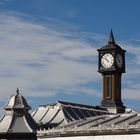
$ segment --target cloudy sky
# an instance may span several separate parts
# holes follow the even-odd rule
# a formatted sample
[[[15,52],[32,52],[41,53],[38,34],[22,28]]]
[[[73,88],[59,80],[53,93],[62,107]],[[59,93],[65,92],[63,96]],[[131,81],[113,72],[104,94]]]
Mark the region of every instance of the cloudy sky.
[[[40,104],[46,104],[55,102],[56,100],[60,100],[95,105],[99,105],[101,101],[102,89],[101,90],[102,79],[101,75],[97,72],[97,55],[98,57],[97,49],[105,45],[107,42],[110,30],[112,27],[115,37],[116,43],[120,45],[123,49],[127,50],[126,59],[126,74],[123,74],[122,81],[122,94],[124,105],[134,108],[136,110],[140,111],[140,15],[139,0],[105,0],[107,1],[99,0],[0,0],[0,104],[2,108],[10,96],[15,94],[16,88],[19,88],[21,94],[27,98],[29,103],[33,109]]]

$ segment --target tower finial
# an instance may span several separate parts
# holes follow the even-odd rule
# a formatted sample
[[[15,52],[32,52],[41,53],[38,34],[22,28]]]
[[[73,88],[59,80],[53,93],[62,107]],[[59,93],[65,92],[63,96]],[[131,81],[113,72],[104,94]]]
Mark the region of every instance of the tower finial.
[[[113,34],[112,29],[110,30],[110,34],[109,38],[108,43],[114,43],[115,45],[115,42]]]
[[[18,87],[16,91],[17,93],[18,94],[19,94],[19,90]]]

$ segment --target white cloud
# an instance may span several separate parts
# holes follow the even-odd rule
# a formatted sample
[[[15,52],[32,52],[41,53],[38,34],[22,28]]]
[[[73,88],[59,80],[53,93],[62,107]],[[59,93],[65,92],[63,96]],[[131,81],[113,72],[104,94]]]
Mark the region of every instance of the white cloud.
[[[38,24],[28,20],[14,16],[1,14],[0,17],[0,88],[0,96],[1,100],[6,98],[15,92],[16,88],[19,87],[22,93],[26,96],[32,96],[36,97],[40,96],[44,97],[50,96],[54,96],[61,93],[70,94],[89,94],[95,96],[101,96],[100,89],[89,87],[85,85],[91,82],[97,84],[97,80],[101,80],[101,76],[97,72],[97,53],[96,49],[100,47],[105,43],[105,39],[104,35],[94,33],[82,32],[71,32],[67,30],[68,25],[64,26],[67,28],[57,27],[54,23],[54,26],[48,24],[44,25]],[[127,74],[125,74],[123,80],[123,84],[124,88],[122,92],[124,98],[135,99],[140,99],[139,93],[140,89],[140,85],[134,88],[132,85],[137,82],[136,79],[139,75],[140,61],[139,53],[140,55],[140,49],[133,45],[127,44],[123,44],[120,46],[126,46],[127,52],[128,50],[128,55],[132,55],[131,57],[127,57],[127,66],[126,68]],[[134,66],[132,70],[132,65]]]
[[[92,48],[91,48],[87,46],[87,48],[83,47],[81,50],[81,48],[69,50],[65,52],[65,55],[68,56],[77,57],[75,58],[79,57],[83,57],[97,55],[96,49]]]
[[[87,94],[92,94],[91,92],[97,91],[93,89],[84,89],[79,86],[82,84],[86,84],[89,82],[96,82],[99,78],[99,74],[97,74],[97,61],[96,65],[87,61],[91,59],[91,57],[96,60],[97,52],[94,43],[91,44],[76,32],[73,39],[73,33],[66,31],[53,29],[46,25],[37,24],[33,22],[22,19],[18,17],[0,14],[0,80],[0,85],[1,89],[0,98],[4,98],[14,93],[17,87],[19,87],[25,96],[54,96],[59,93],[64,92],[67,94],[73,94],[81,92]],[[86,32],[82,34],[86,37]],[[83,57],[87,59],[83,62]]]
[[[123,97],[122,95],[123,99],[129,99],[136,100],[140,100],[140,91],[139,93],[140,89],[140,88],[135,89],[133,88],[126,88],[128,89],[123,89],[123,95],[122,93]],[[140,86],[140,85],[139,84],[139,86]]]

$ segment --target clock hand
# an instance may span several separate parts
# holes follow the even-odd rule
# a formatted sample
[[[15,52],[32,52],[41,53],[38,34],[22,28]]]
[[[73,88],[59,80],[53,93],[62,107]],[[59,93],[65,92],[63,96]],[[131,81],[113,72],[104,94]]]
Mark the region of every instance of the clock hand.
[[[104,59],[108,62],[110,61],[106,58]]]

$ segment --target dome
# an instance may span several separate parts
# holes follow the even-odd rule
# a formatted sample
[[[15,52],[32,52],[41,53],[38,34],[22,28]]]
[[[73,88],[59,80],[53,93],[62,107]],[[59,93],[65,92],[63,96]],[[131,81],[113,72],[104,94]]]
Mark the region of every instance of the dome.
[[[6,106],[5,107],[6,110],[13,110],[11,109],[19,110],[17,109],[21,110],[22,109],[26,110],[30,110],[31,108],[27,103],[24,97],[20,94],[19,95],[19,91],[18,88],[16,92],[18,93],[15,95],[11,96]]]

